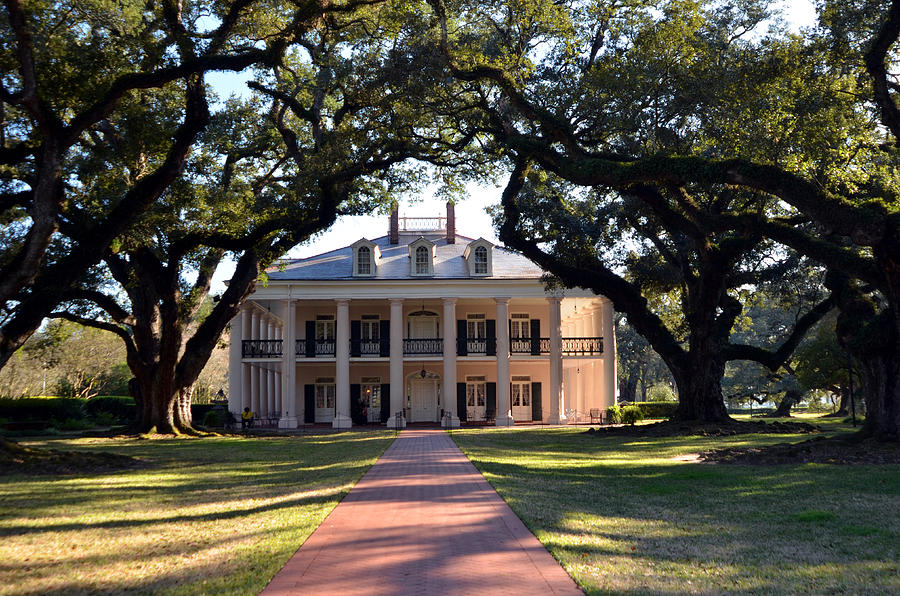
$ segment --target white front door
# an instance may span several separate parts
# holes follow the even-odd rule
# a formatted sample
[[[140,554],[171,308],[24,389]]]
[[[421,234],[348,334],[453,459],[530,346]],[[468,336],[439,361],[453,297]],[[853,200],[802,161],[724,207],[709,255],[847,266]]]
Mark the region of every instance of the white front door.
[[[525,421],[532,420],[532,414],[531,391],[530,377],[523,377],[519,378],[513,377],[513,381],[511,384],[511,409],[514,420],[519,421]]]
[[[331,382],[315,384],[315,421],[319,423],[332,421],[334,417],[335,407],[335,384]]]
[[[410,422],[438,421],[437,408],[437,384],[435,380],[431,379],[414,379],[411,381],[410,402]]]
[[[437,329],[438,327],[438,318],[435,316],[410,316],[409,323],[408,337],[411,339],[429,339],[438,337]]]
[[[485,382],[481,381],[469,381],[466,385],[466,396],[467,420],[472,421],[484,420],[485,416],[485,398],[486,394],[485,387]]]

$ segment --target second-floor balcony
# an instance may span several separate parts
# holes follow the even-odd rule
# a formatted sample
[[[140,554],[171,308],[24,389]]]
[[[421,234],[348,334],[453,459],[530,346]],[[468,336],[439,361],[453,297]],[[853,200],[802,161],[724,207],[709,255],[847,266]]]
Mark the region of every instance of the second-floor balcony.
[[[403,339],[403,351],[404,355],[443,355],[443,338],[416,338],[414,339]]]
[[[561,339],[561,354],[565,356],[586,357],[599,356],[603,354],[603,337],[575,338],[565,338]],[[253,340],[241,341],[242,358],[280,358],[283,354],[283,340]],[[335,356],[336,344],[335,339],[297,339],[296,343],[295,356],[309,358]],[[403,342],[403,354],[407,356],[439,356],[443,354],[443,338],[405,338]],[[350,356],[355,357],[389,357],[390,347],[388,338],[370,340],[366,339],[354,339],[350,341]],[[551,352],[550,338],[510,338],[510,355],[547,355]],[[458,343],[458,355],[496,355],[496,338],[459,338]]]

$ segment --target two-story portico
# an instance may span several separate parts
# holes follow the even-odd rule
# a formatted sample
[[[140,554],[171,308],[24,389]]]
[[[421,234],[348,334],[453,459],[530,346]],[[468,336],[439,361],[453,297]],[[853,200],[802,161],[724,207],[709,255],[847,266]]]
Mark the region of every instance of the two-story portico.
[[[344,248],[313,257],[291,261],[270,270],[268,284],[256,290],[232,325],[229,407],[235,413],[248,406],[261,417],[278,418],[280,427],[293,428],[303,424],[330,422],[337,429],[371,421],[403,426],[408,422],[441,422],[445,427],[478,420],[503,426],[526,421],[564,423],[570,419],[583,419],[591,408],[603,408],[615,402],[616,375],[613,311],[609,301],[588,291],[547,292],[541,279],[544,272],[528,260],[481,239],[472,240],[455,234],[452,205],[448,205],[448,218],[404,219],[393,212],[388,235],[371,240],[363,238]]]

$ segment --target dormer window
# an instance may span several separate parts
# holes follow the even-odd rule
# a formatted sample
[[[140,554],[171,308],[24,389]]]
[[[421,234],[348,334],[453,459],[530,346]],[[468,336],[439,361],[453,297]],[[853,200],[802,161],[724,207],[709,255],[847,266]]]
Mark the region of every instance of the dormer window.
[[[436,250],[436,245],[424,237],[420,237],[409,244],[410,270],[410,275],[415,276],[434,276],[434,261]]]
[[[474,276],[492,276],[492,251],[493,245],[488,241],[480,237],[479,239],[472,242],[465,248],[463,256],[467,264],[469,275]]]
[[[479,246],[474,250],[473,273],[476,275],[486,275],[488,272],[488,258],[487,249],[483,246]]]
[[[361,246],[357,252],[357,275],[371,275],[371,250],[366,246]]]
[[[380,250],[376,244],[364,238],[358,241],[351,246],[353,264],[352,275],[355,277],[371,277],[375,275],[381,256]]]
[[[425,275],[428,273],[429,265],[429,252],[425,246],[420,246],[416,248],[415,255],[415,273],[418,275]]]

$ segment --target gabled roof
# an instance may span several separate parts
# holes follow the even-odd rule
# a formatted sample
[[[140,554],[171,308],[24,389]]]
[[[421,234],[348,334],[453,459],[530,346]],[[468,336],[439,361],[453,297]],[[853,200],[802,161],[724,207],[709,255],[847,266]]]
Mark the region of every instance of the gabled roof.
[[[426,279],[540,279],[544,273],[538,266],[523,256],[499,247],[493,248],[493,259],[492,276],[470,276],[462,253],[473,239],[457,235],[455,244],[448,244],[444,235],[439,233],[421,233],[409,234],[401,233],[399,244],[391,245],[387,235],[371,240],[381,250],[381,260],[374,276],[362,278],[353,276],[352,268],[353,264],[352,245],[308,258],[289,260],[269,269],[268,274],[270,281],[303,281],[358,280],[362,283],[373,280],[400,280],[407,279],[425,283],[422,277],[410,275],[409,249],[408,244],[423,236],[436,245],[436,255],[434,259],[434,275]]]

